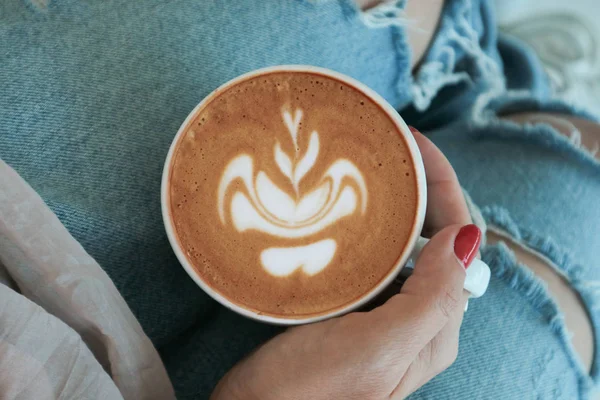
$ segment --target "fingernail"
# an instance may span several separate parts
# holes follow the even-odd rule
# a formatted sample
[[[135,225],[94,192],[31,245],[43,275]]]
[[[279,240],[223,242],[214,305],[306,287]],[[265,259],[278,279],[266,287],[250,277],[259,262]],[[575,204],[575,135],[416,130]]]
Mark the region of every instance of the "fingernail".
[[[481,240],[481,231],[475,224],[470,224],[462,227],[455,238],[454,249],[455,254],[462,263],[465,269],[467,269],[478,252]]]
[[[419,130],[418,130],[412,126],[409,125],[408,127],[410,131],[414,134],[415,133],[420,133]]]

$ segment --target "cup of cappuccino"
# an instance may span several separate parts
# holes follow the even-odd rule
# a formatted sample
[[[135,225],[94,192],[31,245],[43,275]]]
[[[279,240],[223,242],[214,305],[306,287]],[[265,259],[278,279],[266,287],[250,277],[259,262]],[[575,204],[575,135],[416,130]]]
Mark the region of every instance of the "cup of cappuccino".
[[[395,110],[383,98],[360,82],[336,72],[311,66],[277,66],[254,71],[231,80],[214,91],[191,112],[175,136],[165,162],[161,189],[162,214],[168,238],[178,259],[191,278],[207,293],[223,305],[243,315],[260,321],[284,325],[311,323],[355,310],[366,304],[387,288],[426,241],[419,237],[423,225],[427,201],[425,172],[419,149],[407,126]],[[485,292],[489,279],[489,267],[477,259],[467,271],[466,287],[476,298]]]

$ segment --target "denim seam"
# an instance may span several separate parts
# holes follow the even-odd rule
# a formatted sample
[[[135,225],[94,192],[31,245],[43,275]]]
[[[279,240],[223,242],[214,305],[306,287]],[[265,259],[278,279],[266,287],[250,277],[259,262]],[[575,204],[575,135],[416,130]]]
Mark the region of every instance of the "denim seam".
[[[573,368],[579,373],[580,397],[585,398],[594,385],[600,384],[600,339],[597,330],[600,325],[600,303],[597,298],[599,290],[581,279],[582,266],[574,261],[572,256],[562,249],[552,240],[518,226],[512,219],[506,209],[496,206],[487,206],[482,209],[482,213],[488,224],[490,230],[499,229],[504,232],[517,244],[540,254],[544,259],[549,261],[549,265],[553,268],[560,271],[572,288],[579,294],[583,301],[594,330],[594,344],[595,350],[591,371],[589,376],[580,361],[570,341],[568,332],[561,312],[556,303],[548,292],[543,281],[539,278],[524,265],[517,263],[514,255],[507,246],[501,243],[498,257],[490,257],[486,254],[493,273],[504,280],[512,287],[526,288],[525,293],[533,305],[549,319],[551,329],[557,334]],[[512,264],[517,268],[509,268]]]

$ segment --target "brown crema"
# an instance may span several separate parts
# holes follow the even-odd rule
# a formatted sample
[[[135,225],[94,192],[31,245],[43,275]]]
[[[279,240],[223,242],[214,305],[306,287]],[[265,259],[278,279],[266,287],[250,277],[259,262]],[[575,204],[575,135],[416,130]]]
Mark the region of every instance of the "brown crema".
[[[279,71],[252,77],[216,92],[189,121],[175,147],[169,179],[168,203],[176,237],[185,255],[201,279],[214,290],[235,304],[254,312],[279,318],[305,318],[329,313],[353,303],[366,295],[393,270],[403,252],[416,221],[418,191],[413,160],[406,142],[394,123],[377,103],[357,89],[333,78],[311,72]],[[322,187],[326,202],[338,198],[344,190],[326,192],[334,186],[332,180],[326,177],[327,170],[340,159],[353,164],[362,176],[367,193],[366,202],[361,195],[360,180],[345,175],[340,181],[347,194],[354,193],[355,207],[340,217],[306,235],[274,234],[267,229],[239,228],[255,214],[238,212],[233,203],[244,198],[269,225],[290,233],[303,223],[286,224],[279,208],[280,204],[298,204]],[[262,261],[266,249],[293,249],[323,241],[336,244],[333,256],[321,270],[312,274],[303,269],[301,263],[288,274],[276,275]],[[241,156],[252,160],[252,180],[250,186],[240,177],[223,186],[224,174],[231,162]],[[316,145],[310,140],[314,131],[318,137],[317,154],[307,170],[299,165]],[[282,193],[257,189],[260,173],[267,177]],[[287,112],[298,129],[292,135],[284,117]],[[286,162],[277,157],[277,145],[290,162],[291,168],[286,170]],[[261,201],[270,193],[279,194],[281,202]],[[220,215],[219,188],[225,188]],[[324,207],[322,215],[333,214]]]

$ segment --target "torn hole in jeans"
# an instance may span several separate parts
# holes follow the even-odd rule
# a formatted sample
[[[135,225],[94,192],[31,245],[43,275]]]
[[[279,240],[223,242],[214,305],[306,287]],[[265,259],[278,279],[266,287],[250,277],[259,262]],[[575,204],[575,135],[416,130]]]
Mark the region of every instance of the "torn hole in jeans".
[[[600,282],[591,281],[583,278],[583,266],[575,262],[573,257],[550,238],[537,234],[517,225],[506,209],[496,206],[489,206],[482,209],[482,213],[487,221],[488,231],[500,238],[498,244],[488,246],[485,250],[484,260],[489,264],[493,275],[507,282],[509,286],[518,289],[527,298],[529,303],[548,321],[550,327],[560,341],[571,363],[571,367],[578,371],[580,385],[582,393],[587,392],[600,377],[598,369],[599,356],[597,351],[600,341],[594,330],[600,322]],[[571,327],[566,324],[570,318],[566,318],[561,302],[557,300],[552,286],[538,273],[521,261],[515,254],[520,248],[533,258],[537,258],[545,267],[547,273],[564,282],[566,287],[579,299],[580,313],[591,326],[588,331],[591,343],[591,369],[589,375],[587,365],[582,364],[582,359],[576,348],[583,347],[573,345]],[[507,244],[512,245],[511,249]]]
[[[600,159],[600,127],[594,126],[592,122],[574,117],[565,114],[533,113],[520,113],[503,116],[503,119],[508,120],[525,125],[549,125],[569,140],[573,147],[587,153],[596,159]]]
[[[600,172],[600,160],[596,158],[599,150],[594,146],[588,149],[582,145],[581,132],[569,121],[559,117],[536,119],[530,121],[516,122],[508,118],[511,115],[527,113],[563,115],[595,123],[599,122],[597,117],[585,110],[555,99],[543,100],[532,98],[531,93],[524,91],[509,91],[501,95],[487,99],[473,109],[470,116],[472,129],[470,134],[475,138],[480,137],[492,137],[516,139],[532,142],[544,147],[570,156],[575,160],[596,169]],[[559,129],[565,129],[567,134],[562,134]]]

